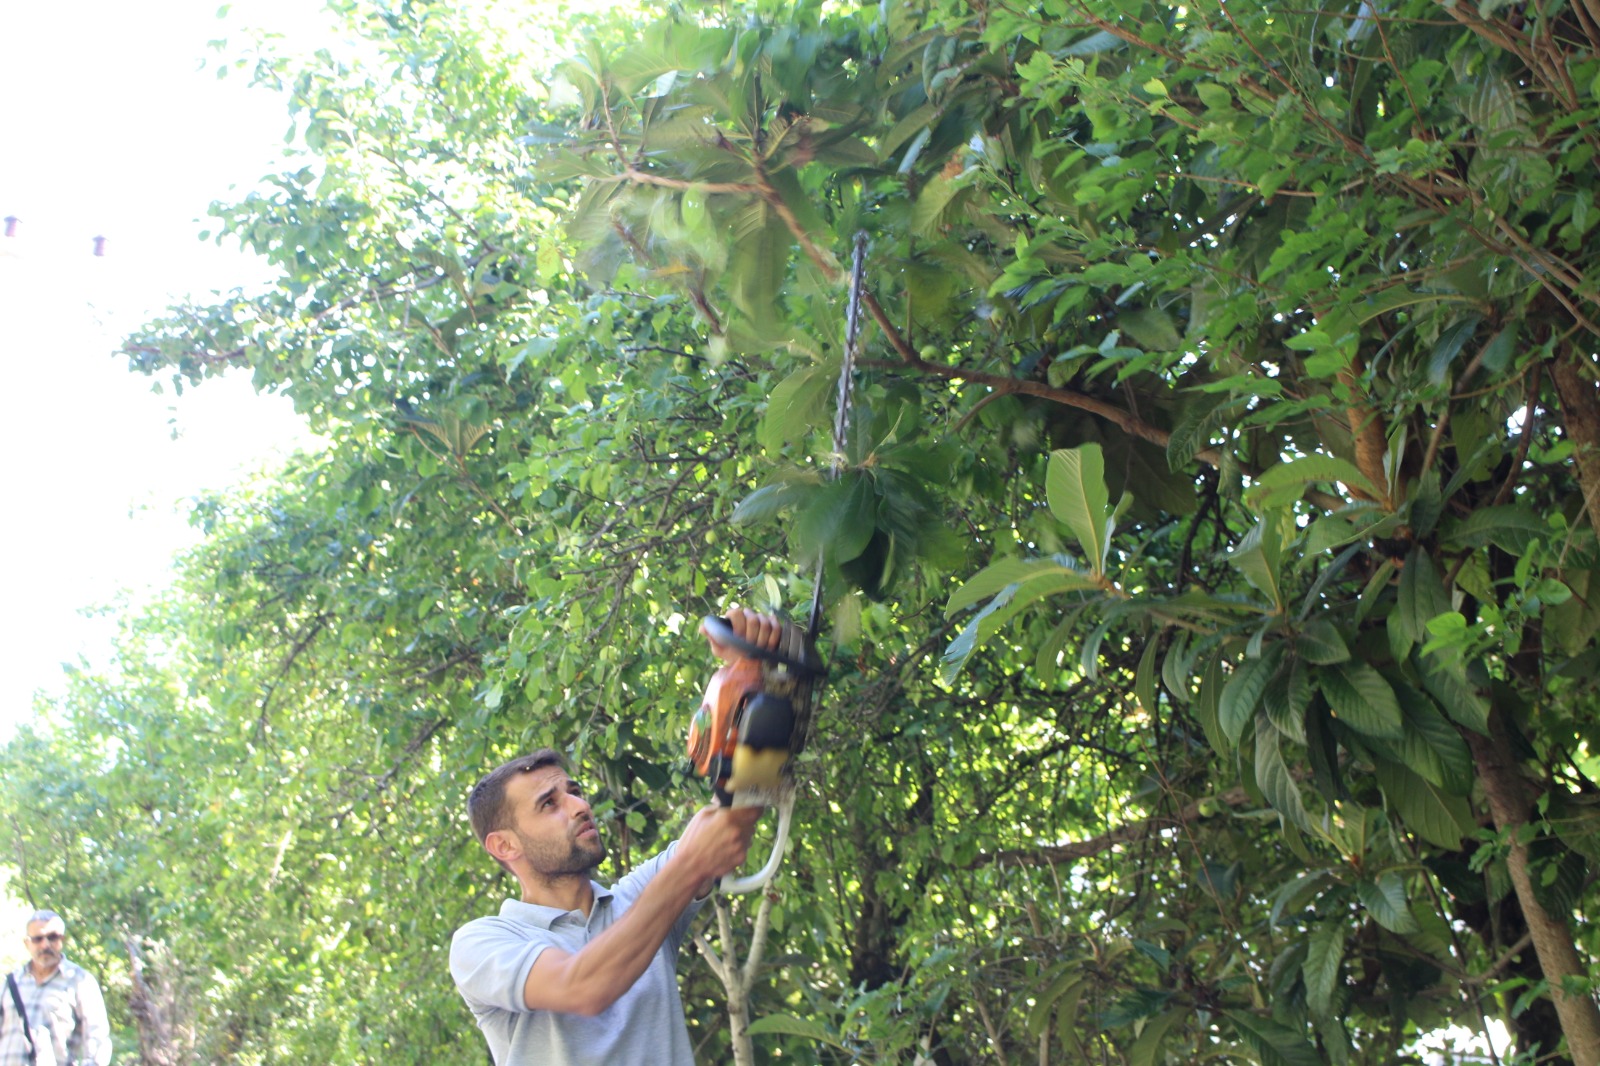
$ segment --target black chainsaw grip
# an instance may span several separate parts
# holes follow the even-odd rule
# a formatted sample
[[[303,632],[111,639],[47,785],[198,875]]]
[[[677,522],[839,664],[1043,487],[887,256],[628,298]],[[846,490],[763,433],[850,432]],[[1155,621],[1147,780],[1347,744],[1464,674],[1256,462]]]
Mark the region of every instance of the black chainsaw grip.
[[[824,671],[822,661],[810,640],[799,641],[804,645],[798,655],[784,654],[781,648],[771,650],[760,648],[737,635],[726,618],[720,616],[708,615],[703,620],[704,627],[709,636],[718,643],[733,649],[744,657],[763,661],[781,663],[808,674],[821,675]],[[785,623],[786,627],[794,631],[794,636],[799,637],[799,630],[790,623]]]

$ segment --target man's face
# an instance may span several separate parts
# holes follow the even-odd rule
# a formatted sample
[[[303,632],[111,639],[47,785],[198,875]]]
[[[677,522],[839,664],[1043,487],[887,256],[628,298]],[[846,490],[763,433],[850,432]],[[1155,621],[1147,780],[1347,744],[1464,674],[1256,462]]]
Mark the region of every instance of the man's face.
[[[24,944],[38,969],[45,971],[55,970],[61,962],[65,934],[64,923],[58,918],[27,923]]]
[[[500,831],[512,833],[535,872],[545,878],[584,874],[594,869],[607,854],[590,807],[579,788],[559,766],[550,766],[513,778],[507,785],[506,795],[512,811],[511,829]]]

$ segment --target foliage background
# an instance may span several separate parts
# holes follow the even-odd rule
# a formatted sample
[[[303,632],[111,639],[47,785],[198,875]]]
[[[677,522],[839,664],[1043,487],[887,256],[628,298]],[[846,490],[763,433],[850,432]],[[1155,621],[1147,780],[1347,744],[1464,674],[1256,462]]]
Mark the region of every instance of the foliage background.
[[[731,600],[797,613],[818,554],[826,560],[833,676],[803,778],[799,843],[765,915],[772,938],[750,1002],[760,1056],[832,1061],[1393,1063],[1437,1027],[1510,1022],[1521,1061],[1600,1062],[1590,968],[1594,830],[1594,509],[1600,505],[1592,255],[1597,19],[1586,6],[1047,3],[1032,6],[763,4],[593,18],[574,37],[557,11],[475,13],[436,3],[337,3],[367,44],[307,65],[250,53],[250,75],[289,94],[309,162],[214,210],[218,234],[267,255],[282,273],[271,293],[175,309],[126,344],[132,368],[178,389],[233,371],[288,397],[333,446],[195,509],[204,537],[163,602],[126,620],[114,667],[78,673],[46,725],[11,742],[1,792],[23,897],[83,899],[75,934],[125,994],[121,1017],[149,1062],[456,1062],[478,1040],[444,972],[449,931],[509,891],[464,832],[461,799],[484,767],[537,744],[560,746],[598,787],[617,870],[660,847],[704,792],[686,773],[682,734],[707,668],[694,623]],[[868,336],[843,477],[826,482],[845,250],[858,228],[872,238]],[[737,1054],[712,965],[682,964],[692,1033],[706,1062]]]

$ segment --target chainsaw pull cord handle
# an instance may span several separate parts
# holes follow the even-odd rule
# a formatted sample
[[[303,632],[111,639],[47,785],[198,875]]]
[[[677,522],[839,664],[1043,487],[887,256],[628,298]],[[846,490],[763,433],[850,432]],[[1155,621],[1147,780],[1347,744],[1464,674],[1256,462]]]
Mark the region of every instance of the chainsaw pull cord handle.
[[[836,393],[836,407],[833,428],[833,450],[829,479],[837,481],[846,464],[853,399],[854,369],[860,342],[861,310],[867,241],[866,231],[858,231],[854,239],[847,305],[846,335]],[[780,655],[764,651],[735,636],[724,619],[714,619],[722,625],[715,627],[712,619],[706,619],[707,627],[718,641],[752,658],[797,662],[820,676],[823,666],[814,646],[821,629],[824,602],[823,591],[826,559],[819,554],[803,652],[793,655]],[[763,890],[777,872],[786,849],[796,791],[791,786],[782,793],[777,806],[779,819],[770,857],[757,873],[737,879],[724,878],[719,887],[723,894],[739,894]],[[801,749],[809,743],[810,719],[804,723]]]

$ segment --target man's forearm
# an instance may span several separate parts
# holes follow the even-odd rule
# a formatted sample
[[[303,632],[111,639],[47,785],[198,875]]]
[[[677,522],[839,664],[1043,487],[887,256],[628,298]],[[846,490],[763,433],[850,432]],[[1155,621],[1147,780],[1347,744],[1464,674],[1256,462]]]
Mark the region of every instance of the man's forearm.
[[[577,952],[557,959],[554,966],[541,966],[544,956],[535,962],[524,989],[524,1000],[528,1008],[589,1015],[605,1010],[626,992],[646,970],[677,921],[705,883],[703,878],[669,858],[620,919]]]

